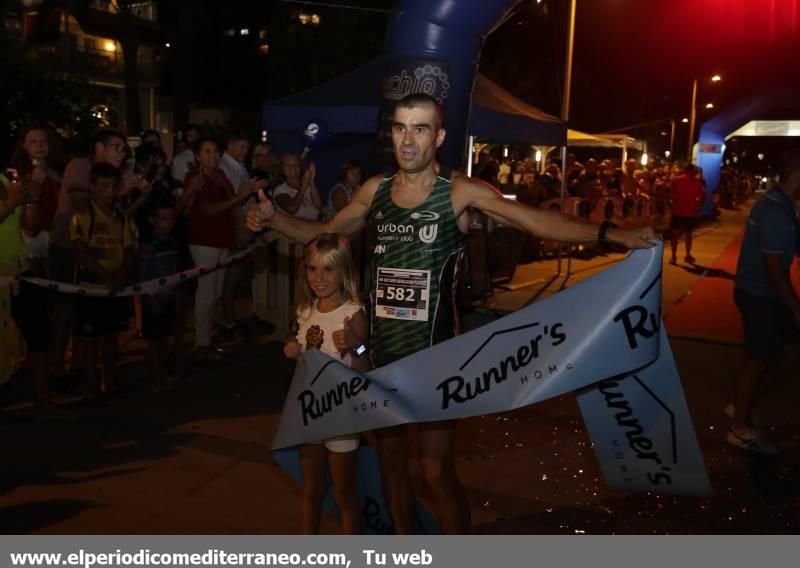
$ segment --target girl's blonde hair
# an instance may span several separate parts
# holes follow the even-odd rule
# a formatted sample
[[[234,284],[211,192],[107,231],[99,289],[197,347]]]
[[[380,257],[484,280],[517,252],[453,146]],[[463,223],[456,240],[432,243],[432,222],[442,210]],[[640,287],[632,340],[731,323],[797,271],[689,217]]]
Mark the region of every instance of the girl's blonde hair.
[[[313,305],[316,297],[308,282],[306,272],[308,263],[313,253],[318,253],[322,266],[341,268],[343,277],[342,286],[345,298],[356,304],[361,305],[359,296],[354,263],[347,240],[342,236],[336,233],[322,233],[309,242],[304,248],[303,257],[298,267],[297,285],[296,294],[298,316]]]

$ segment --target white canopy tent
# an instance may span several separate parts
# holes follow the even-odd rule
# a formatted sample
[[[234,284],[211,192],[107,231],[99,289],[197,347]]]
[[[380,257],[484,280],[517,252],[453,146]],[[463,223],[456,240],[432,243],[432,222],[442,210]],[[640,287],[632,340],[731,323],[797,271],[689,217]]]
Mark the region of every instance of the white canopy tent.
[[[590,134],[575,130],[568,130],[568,146],[583,147],[617,148],[621,150],[623,164],[628,158],[628,150],[632,148],[644,153],[647,151],[647,143],[624,134]]]

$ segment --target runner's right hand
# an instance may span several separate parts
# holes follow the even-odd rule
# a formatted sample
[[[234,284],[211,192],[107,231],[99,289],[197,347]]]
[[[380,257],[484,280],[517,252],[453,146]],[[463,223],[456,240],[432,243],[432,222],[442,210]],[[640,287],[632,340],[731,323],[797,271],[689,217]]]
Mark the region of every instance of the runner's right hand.
[[[268,227],[274,216],[275,211],[272,202],[268,200],[259,203],[249,209],[246,220],[247,228],[254,232],[260,231],[267,227]]]

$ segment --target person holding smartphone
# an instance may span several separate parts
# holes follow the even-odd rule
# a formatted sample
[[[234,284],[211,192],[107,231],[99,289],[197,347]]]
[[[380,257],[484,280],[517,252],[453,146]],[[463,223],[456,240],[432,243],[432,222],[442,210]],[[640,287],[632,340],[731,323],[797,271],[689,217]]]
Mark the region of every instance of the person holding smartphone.
[[[51,232],[56,211],[61,184],[60,176],[52,166],[50,136],[45,126],[32,125],[23,129],[14,153],[10,161],[8,171],[12,182],[20,183],[23,190],[21,198],[23,204],[38,201],[39,207],[35,208],[36,217],[31,219],[30,227],[24,230],[23,235],[28,251],[31,270],[36,277],[47,277],[47,259]]]
[[[135,155],[134,176],[135,184],[127,198],[124,213],[134,219],[139,232],[140,240],[145,240],[150,237],[144,234],[149,230],[150,224],[148,220],[151,213],[152,204],[158,202],[172,199],[172,189],[170,181],[166,175],[166,155],[161,149],[148,145],[142,145],[136,148]]]

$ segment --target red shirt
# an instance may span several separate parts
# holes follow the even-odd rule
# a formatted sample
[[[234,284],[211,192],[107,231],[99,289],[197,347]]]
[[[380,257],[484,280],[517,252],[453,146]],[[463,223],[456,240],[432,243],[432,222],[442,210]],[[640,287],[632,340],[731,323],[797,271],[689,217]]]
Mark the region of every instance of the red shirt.
[[[41,229],[48,232],[52,230],[53,222],[58,205],[59,195],[61,185],[59,181],[48,176],[42,181],[41,188],[41,197],[39,204],[42,224]]]
[[[671,184],[672,210],[672,215],[682,217],[694,217],[698,214],[699,208],[705,197],[704,189],[701,181],[694,177],[683,175],[674,178]]]
[[[188,218],[187,229],[188,244],[193,245],[198,245],[224,249],[235,249],[235,223],[232,208],[220,213],[209,215],[202,211],[202,204],[217,204],[227,201],[235,196],[232,185],[222,172],[218,170],[213,175],[195,174],[204,176],[202,188],[197,192],[196,197]],[[184,181],[184,187],[188,187],[193,175],[189,174]]]

